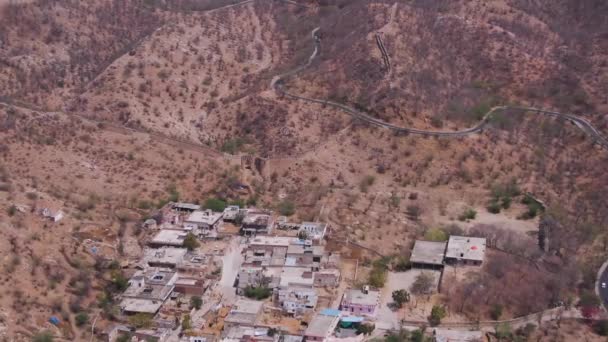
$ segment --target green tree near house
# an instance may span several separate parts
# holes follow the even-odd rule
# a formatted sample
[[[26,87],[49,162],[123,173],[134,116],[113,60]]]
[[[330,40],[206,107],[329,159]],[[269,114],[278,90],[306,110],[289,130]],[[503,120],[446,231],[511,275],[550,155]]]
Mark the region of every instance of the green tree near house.
[[[404,304],[410,301],[410,296],[409,292],[404,289],[399,289],[401,290],[396,290],[392,292],[392,298],[395,304],[398,308],[402,308]]]
[[[441,322],[441,321],[447,314],[445,307],[440,305],[434,305],[432,308],[430,316],[429,315],[428,320],[431,326],[438,326]]]
[[[192,251],[199,247],[201,245],[200,244],[196,236],[192,233],[188,233],[184,240],[183,245],[185,247],[190,251]]]
[[[199,311],[203,303],[202,298],[199,296],[192,296],[190,300],[190,307],[195,309]]]
[[[211,211],[218,212],[223,212],[227,205],[228,204],[224,201],[218,198],[208,198],[203,204],[203,208],[213,210]]]

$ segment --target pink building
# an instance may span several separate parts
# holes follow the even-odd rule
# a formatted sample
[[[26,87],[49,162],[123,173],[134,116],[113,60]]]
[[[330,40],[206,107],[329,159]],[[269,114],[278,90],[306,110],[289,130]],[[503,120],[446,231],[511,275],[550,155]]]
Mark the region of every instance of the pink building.
[[[370,291],[368,286],[364,286],[363,290],[353,289],[346,292],[343,297],[341,302],[340,309],[357,315],[361,315],[374,316],[376,309],[379,304],[380,294],[378,291]]]

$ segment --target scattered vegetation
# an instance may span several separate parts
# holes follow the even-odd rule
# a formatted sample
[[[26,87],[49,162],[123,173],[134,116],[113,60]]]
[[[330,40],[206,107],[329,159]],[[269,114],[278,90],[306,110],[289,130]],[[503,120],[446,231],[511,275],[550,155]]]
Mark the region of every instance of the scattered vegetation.
[[[472,208],[466,208],[463,213],[458,216],[458,219],[461,221],[467,221],[472,220],[476,218],[477,212]]]
[[[368,283],[372,286],[376,288],[381,288],[384,286],[387,276],[388,270],[388,266],[390,259],[388,258],[380,258],[382,259],[375,260],[372,264],[372,268],[369,274]]]
[[[244,295],[248,298],[258,300],[262,300],[270,297],[272,293],[272,289],[271,289],[266,286],[247,286],[244,291]]]
[[[402,308],[404,304],[410,301],[410,294],[404,289],[399,289],[401,290],[396,290],[392,292],[392,297],[393,301],[398,308]]]
[[[196,236],[192,233],[188,233],[185,238],[183,244],[189,251],[192,251],[196,249],[200,246],[200,244]]]
[[[294,214],[295,212],[295,205],[292,201],[286,200],[285,200],[280,203],[279,202],[278,209],[279,213],[284,216],[290,216]]]
[[[445,318],[445,317],[447,313],[445,307],[440,305],[434,305],[432,308],[430,316],[429,315],[428,320],[431,326],[436,326],[440,324],[442,319]]]

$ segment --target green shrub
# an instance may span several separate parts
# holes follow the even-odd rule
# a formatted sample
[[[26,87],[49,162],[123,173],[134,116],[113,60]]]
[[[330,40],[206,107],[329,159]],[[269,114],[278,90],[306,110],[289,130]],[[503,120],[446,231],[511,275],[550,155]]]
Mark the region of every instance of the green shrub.
[[[85,312],[79,312],[75,317],[75,322],[78,327],[82,326],[88,323],[89,319],[89,317],[87,313]]]
[[[7,214],[12,217],[13,216],[16,214],[17,210],[16,206],[15,205],[11,205],[7,210]]]
[[[431,314],[428,318],[429,322],[431,326],[436,326],[440,324],[442,319],[446,317],[446,312],[445,307],[444,307],[440,305],[434,305],[432,308]]]
[[[265,286],[247,286],[244,291],[244,295],[248,298],[252,299],[261,300],[268,298],[272,294],[272,290],[269,288]]]
[[[367,175],[369,176],[364,177],[362,181],[360,182],[359,186],[361,191],[365,193],[368,191],[369,187],[370,187],[374,184],[375,180],[375,177],[371,175]]]
[[[457,218],[461,221],[472,220],[476,218],[477,213],[474,209],[470,208],[468,208]]]
[[[493,200],[486,206],[487,211],[493,214],[497,214],[500,213],[501,209],[501,206],[497,201]]]
[[[448,235],[442,230],[438,228],[432,228],[426,231],[424,238],[428,241],[442,242],[448,240]]]
[[[224,201],[220,199],[216,198],[209,198],[204,202],[203,206],[205,209],[209,209],[215,212],[223,212],[227,205],[228,204]]]
[[[233,154],[237,154],[246,143],[246,141],[241,138],[237,137],[236,138],[227,140],[224,142],[221,148],[221,151],[226,153]]]
[[[286,200],[282,202],[278,205],[278,210],[280,214],[286,216],[290,216],[294,214],[295,212],[295,204],[290,201]]]
[[[200,246],[200,244],[196,236],[192,233],[188,233],[185,238],[183,244],[183,246],[187,248],[189,251],[193,251],[194,250]]]
[[[491,309],[490,311],[490,315],[493,320],[499,320],[502,315],[503,311],[503,306],[499,304],[494,304]]]
[[[190,307],[195,309],[198,310],[200,309],[203,303],[202,298],[199,296],[192,296],[190,300]]]
[[[35,342],[53,342],[54,340],[54,338],[51,332],[47,331],[42,331],[33,336],[32,341]]]

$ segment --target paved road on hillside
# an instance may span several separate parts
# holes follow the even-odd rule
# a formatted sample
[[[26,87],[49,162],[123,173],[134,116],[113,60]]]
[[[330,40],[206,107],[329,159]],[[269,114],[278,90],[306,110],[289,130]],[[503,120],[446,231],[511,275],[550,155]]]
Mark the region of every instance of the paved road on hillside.
[[[427,136],[458,137],[462,137],[481,132],[495,114],[510,110],[532,113],[564,119],[572,123],[602,147],[608,150],[608,140],[587,120],[571,114],[567,114],[535,108],[530,107],[498,106],[491,108],[482,118],[478,124],[472,127],[456,131],[435,131],[418,129],[399,126],[389,123],[343,104],[327,100],[310,98],[289,92],[285,89],[285,79],[293,76],[310,67],[319,53],[320,49],[321,40],[317,33],[321,27],[317,27],[311,33],[314,44],[313,52],[305,64],[283,74],[274,77],[271,82],[271,87],[278,93],[288,98],[330,106],[341,110],[356,118],[373,125],[406,133]]]

